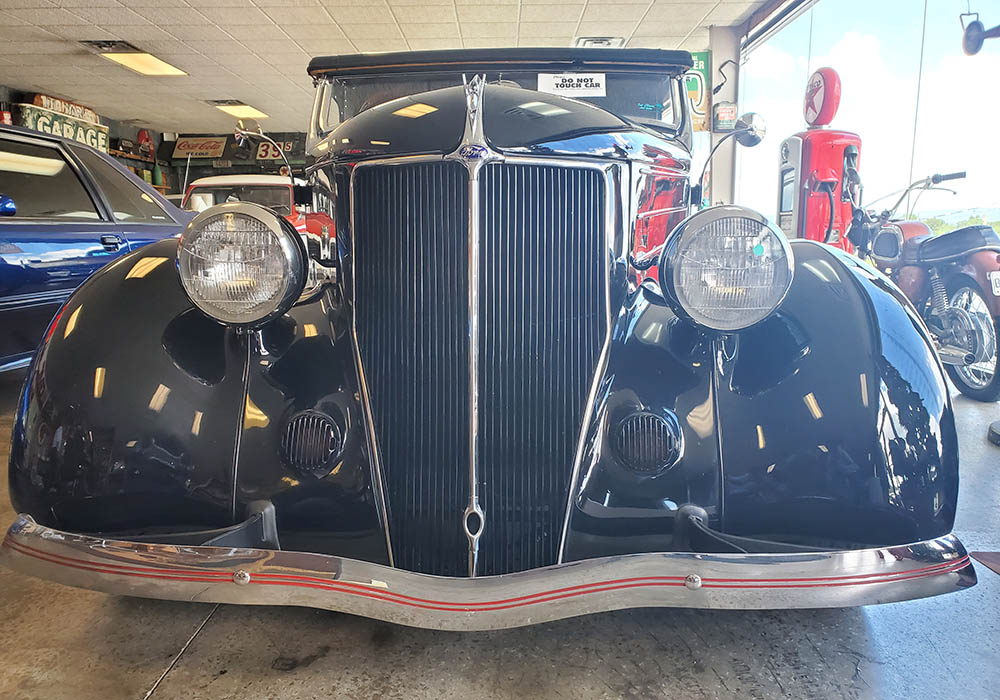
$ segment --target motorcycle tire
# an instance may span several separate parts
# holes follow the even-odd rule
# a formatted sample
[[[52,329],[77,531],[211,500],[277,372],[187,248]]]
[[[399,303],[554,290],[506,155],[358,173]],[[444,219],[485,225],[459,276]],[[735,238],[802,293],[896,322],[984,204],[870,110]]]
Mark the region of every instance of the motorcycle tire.
[[[995,350],[992,359],[992,377],[988,382],[984,382],[985,377],[977,377],[978,381],[967,375],[968,369],[945,364],[945,369],[950,379],[962,394],[974,400],[985,402],[996,402],[1000,397],[1000,350],[997,346],[1000,337],[1000,325],[996,318],[991,317],[994,335],[994,346]],[[949,302],[953,304],[960,294],[968,291],[970,302],[982,308],[989,309],[985,295],[979,285],[975,281],[963,276],[948,285]]]

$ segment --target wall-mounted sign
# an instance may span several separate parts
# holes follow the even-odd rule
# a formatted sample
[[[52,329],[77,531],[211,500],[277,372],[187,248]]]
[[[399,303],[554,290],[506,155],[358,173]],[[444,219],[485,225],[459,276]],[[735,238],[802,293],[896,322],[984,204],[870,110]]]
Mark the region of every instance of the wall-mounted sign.
[[[33,99],[33,105],[83,121],[100,124],[100,120],[96,112],[89,107],[57,98],[42,94],[36,94]]]
[[[292,151],[294,146],[294,141],[276,141],[274,145],[268,142],[261,142],[257,149],[256,156],[256,160],[282,160],[282,150],[287,158]]]
[[[210,137],[180,137],[175,143],[172,158],[207,158],[216,159],[222,156],[227,142],[227,136],[212,136]]]
[[[693,131],[711,131],[710,119],[711,113],[711,51],[692,52],[693,67],[684,77],[686,89],[690,103],[692,122]]]
[[[605,73],[597,73],[546,74],[542,73],[537,76],[537,84],[539,92],[575,97],[606,97]]]
[[[44,133],[75,140],[102,151],[108,152],[108,127],[101,124],[79,119],[42,107],[31,104],[19,104],[17,124]]]
[[[738,118],[738,106],[733,102],[724,101],[716,103],[713,107],[713,132],[730,132],[734,130],[736,122]]]

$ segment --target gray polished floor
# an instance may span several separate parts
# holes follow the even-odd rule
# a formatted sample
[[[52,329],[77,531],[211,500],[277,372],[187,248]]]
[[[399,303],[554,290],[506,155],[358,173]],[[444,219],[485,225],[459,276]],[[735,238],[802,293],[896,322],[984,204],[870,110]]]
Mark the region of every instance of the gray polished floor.
[[[997,697],[1000,692],[1000,577],[978,565],[980,583],[975,589],[939,598],[860,609],[766,612],[651,610],[616,612],[511,631],[461,634],[416,630],[330,612],[288,608],[246,608],[120,598],[58,586],[0,569],[0,698],[98,700],[146,697],[151,688],[154,700],[218,698],[573,698],[884,698]],[[957,397],[963,470],[957,531],[969,549],[1000,549],[1000,451],[985,439],[988,422],[1000,418],[999,406],[979,404]],[[22,375],[0,375],[0,462],[6,464],[13,408]],[[4,524],[13,519],[3,478],[0,517]]]

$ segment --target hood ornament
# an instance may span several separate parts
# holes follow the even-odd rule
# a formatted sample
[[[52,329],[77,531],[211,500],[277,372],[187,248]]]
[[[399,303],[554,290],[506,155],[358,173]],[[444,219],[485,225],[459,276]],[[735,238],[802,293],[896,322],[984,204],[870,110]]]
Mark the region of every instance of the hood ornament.
[[[461,143],[455,151],[449,154],[446,158],[463,162],[470,171],[474,178],[483,163],[495,160],[499,160],[503,157],[491,149],[486,142],[484,132],[482,111],[486,85],[486,74],[478,74],[469,79],[463,77],[463,82],[466,99],[466,120],[465,129]]]

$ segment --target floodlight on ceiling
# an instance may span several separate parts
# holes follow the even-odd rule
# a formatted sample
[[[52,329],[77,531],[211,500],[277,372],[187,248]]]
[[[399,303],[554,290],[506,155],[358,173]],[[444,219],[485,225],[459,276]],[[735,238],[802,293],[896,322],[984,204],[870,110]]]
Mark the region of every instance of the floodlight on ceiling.
[[[186,72],[166,62],[123,41],[83,41],[82,44],[92,51],[107,59],[142,75],[149,76],[187,76]]]
[[[572,44],[573,47],[582,48],[620,48],[624,47],[626,42],[624,37],[576,37]]]

